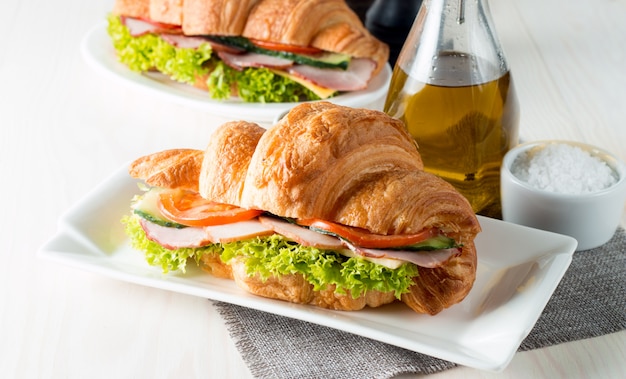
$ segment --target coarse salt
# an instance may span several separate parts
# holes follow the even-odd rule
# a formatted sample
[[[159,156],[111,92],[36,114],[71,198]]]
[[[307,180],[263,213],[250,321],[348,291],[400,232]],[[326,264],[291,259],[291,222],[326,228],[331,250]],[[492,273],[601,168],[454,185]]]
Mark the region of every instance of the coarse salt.
[[[537,151],[529,150],[519,155],[514,162],[511,169],[513,175],[537,189],[566,194],[587,194],[596,192],[609,187],[617,182],[617,174],[602,160],[578,147],[566,144],[550,144]]]

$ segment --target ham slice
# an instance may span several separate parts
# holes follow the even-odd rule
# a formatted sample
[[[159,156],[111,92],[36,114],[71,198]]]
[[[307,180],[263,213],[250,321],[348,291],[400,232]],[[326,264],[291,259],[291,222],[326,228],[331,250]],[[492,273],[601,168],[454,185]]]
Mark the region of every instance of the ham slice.
[[[274,233],[271,229],[264,226],[257,220],[251,220],[222,225],[202,227],[192,227],[180,228],[166,227],[141,219],[140,224],[145,232],[148,239],[157,243],[170,250],[182,248],[194,248],[206,246],[213,243],[224,243],[242,240],[264,235],[268,235]]]
[[[218,55],[226,64],[235,69],[240,71],[245,68],[252,67],[259,68],[263,67],[267,68],[284,69],[291,66],[295,63],[290,60],[278,57],[255,53],[234,54],[224,51],[218,51]]]
[[[299,226],[282,220],[270,217],[260,216],[259,221],[266,226],[270,228],[275,232],[283,236],[304,246],[310,246],[322,249],[331,249],[338,250],[345,249],[340,239],[335,237],[316,232],[304,227]]]
[[[122,16],[121,19],[122,23],[127,27],[131,36],[136,37],[151,33],[157,34],[165,32],[171,34],[182,34],[182,30],[180,27],[172,26],[164,27],[154,23],[135,18]]]
[[[150,33],[157,34],[167,42],[176,47],[196,49],[203,43],[209,43],[213,50],[227,52],[233,54],[238,54],[245,53],[245,50],[225,45],[214,41],[206,37],[198,36],[188,36],[183,34],[181,28],[176,26],[169,26],[165,27],[151,22],[135,18],[121,16],[122,23],[128,28],[130,34],[134,37],[138,37]]]
[[[193,248],[205,246],[212,243],[211,238],[203,228],[199,227],[188,227],[179,229],[175,228],[162,226],[143,219],[141,219],[140,224],[145,232],[148,239],[159,244],[164,247],[171,250],[189,247]]]
[[[338,91],[352,91],[361,90],[367,88],[368,83],[376,66],[375,62],[369,59],[363,58],[353,58],[350,63],[347,70],[337,69],[319,68],[306,65],[295,65],[286,70],[291,74],[311,82],[322,87],[334,89]]]
[[[357,254],[366,257],[395,259],[409,262],[421,267],[428,268],[435,268],[440,267],[447,263],[450,259],[461,254],[461,249],[457,248],[444,249],[428,251],[412,251],[394,250],[376,249],[362,248],[345,242],[346,246],[352,251]]]

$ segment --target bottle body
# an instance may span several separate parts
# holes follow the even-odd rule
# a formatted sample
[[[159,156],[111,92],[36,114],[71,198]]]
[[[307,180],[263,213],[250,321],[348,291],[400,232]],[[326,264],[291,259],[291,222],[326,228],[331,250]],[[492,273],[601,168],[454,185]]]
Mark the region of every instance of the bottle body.
[[[486,17],[480,0],[467,4],[463,1],[430,0],[425,1],[395,67],[384,109],[388,114],[403,121],[418,145],[426,170],[441,177],[452,184],[468,199],[476,213],[492,217],[501,217],[500,196],[500,166],[505,153],[518,143],[519,107],[511,74],[492,30],[483,31],[474,22],[487,26],[485,20],[474,20],[469,17]],[[443,30],[450,21],[454,23],[451,30]],[[460,25],[457,19],[461,13],[465,19]],[[460,10],[454,6],[464,6]]]

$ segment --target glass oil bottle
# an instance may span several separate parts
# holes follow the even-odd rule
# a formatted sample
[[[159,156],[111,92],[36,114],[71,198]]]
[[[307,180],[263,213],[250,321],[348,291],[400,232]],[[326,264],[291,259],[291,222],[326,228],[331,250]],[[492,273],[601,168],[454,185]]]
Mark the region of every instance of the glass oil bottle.
[[[468,199],[476,213],[495,218],[501,217],[500,194],[500,167],[504,154],[518,143],[519,107],[510,70],[495,32],[486,0],[424,0],[395,65],[384,108],[385,112],[404,121],[409,131],[418,144],[426,170],[439,176],[452,184]]]

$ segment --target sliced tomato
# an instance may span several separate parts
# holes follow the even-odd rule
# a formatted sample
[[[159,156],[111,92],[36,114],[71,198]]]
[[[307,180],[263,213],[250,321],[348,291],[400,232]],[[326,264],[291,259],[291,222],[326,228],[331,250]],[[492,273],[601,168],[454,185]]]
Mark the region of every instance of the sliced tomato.
[[[348,226],[318,219],[309,219],[307,220],[297,220],[298,224],[325,231],[336,235],[360,247],[377,249],[407,246],[422,242],[439,234],[438,229],[427,229],[415,234],[386,235],[375,234],[365,229]]]
[[[183,190],[172,190],[165,191],[159,195],[158,206],[163,215],[169,219],[180,224],[190,226],[204,226],[219,225],[248,220],[258,216],[263,212],[259,210],[241,208],[233,205],[223,204],[204,199],[199,193],[193,191]]]
[[[323,52],[323,50],[314,47],[308,46],[304,46],[288,44],[267,41],[254,39],[249,39],[253,44],[257,46],[268,50],[289,52],[297,54],[318,54]]]

